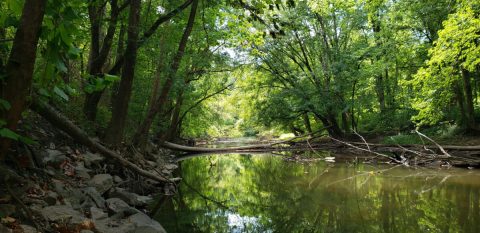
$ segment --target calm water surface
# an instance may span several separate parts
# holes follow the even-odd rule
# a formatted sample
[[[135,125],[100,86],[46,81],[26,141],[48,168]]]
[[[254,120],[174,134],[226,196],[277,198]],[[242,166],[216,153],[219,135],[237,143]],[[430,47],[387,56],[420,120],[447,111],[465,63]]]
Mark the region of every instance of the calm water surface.
[[[183,179],[180,185],[178,194],[164,204],[155,216],[169,232],[360,232],[480,232],[480,170],[446,169],[408,168],[400,166],[363,164],[350,164],[345,162],[329,163],[322,161],[304,163],[287,161],[283,157],[269,154],[261,155],[248,155],[230,154],[228,155],[211,155],[191,158],[180,162],[179,174]]]

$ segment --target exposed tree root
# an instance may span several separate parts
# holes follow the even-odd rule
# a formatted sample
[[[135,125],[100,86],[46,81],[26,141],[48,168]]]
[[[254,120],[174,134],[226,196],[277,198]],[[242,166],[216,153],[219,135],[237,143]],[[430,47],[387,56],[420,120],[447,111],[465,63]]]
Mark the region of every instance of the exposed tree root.
[[[97,142],[92,139],[82,130],[67,118],[48,104],[44,103],[37,99],[35,99],[30,107],[34,111],[36,112],[54,126],[58,128],[66,133],[75,140],[80,143],[88,147],[92,150],[96,151],[109,158],[111,158],[117,161],[122,165],[130,169],[140,175],[147,178],[163,183],[168,182],[172,182],[179,179],[174,179],[170,180],[151,173],[139,167],[133,163],[125,159],[117,153],[109,149]]]

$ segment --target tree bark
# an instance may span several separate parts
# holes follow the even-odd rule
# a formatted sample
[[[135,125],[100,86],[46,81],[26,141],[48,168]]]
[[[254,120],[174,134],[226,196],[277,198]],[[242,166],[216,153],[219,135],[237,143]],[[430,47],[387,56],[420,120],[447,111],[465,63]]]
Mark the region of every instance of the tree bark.
[[[88,74],[93,77],[98,78],[103,75],[103,69],[110,53],[120,10],[117,4],[117,0],[110,0],[111,9],[110,18],[108,29],[102,44],[100,48],[101,22],[103,14],[102,6],[97,8],[94,3],[91,2],[89,6],[89,16],[91,27],[90,26],[91,38],[91,47],[88,65]],[[97,107],[102,95],[103,90],[99,91],[95,91],[91,93],[85,93],[85,98],[83,110],[87,120],[94,121],[97,113]]]
[[[167,141],[175,141],[176,138],[175,138],[179,129],[178,129],[180,114],[183,102],[183,93],[179,93],[178,97],[177,98],[174,110],[171,118],[170,125],[170,126],[166,134],[165,140],[160,141],[162,142],[166,140]]]
[[[170,12],[164,15],[159,16],[159,17],[149,28],[138,41],[138,47],[140,47],[144,44],[147,39],[151,37],[161,24],[167,22],[191,4],[193,0],[186,0],[183,4],[178,7]],[[113,75],[118,75],[120,72],[124,64],[124,62],[127,57],[126,51],[119,56],[118,55],[114,64],[107,73]],[[98,104],[105,90],[103,90],[94,93],[95,97],[93,97],[88,104],[89,112],[91,118],[94,113],[96,115]],[[115,96],[119,91],[114,89],[114,94],[111,96]],[[124,8],[125,4],[120,8],[120,10]],[[129,0],[127,0],[128,4]]]
[[[313,132],[311,126],[310,120],[307,112],[306,112],[303,114],[302,115],[304,122],[307,132],[311,134]]]
[[[172,62],[169,74],[163,86],[159,96],[155,102],[152,108],[149,109],[146,117],[143,122],[138,129],[133,139],[133,144],[141,148],[144,146],[147,141],[150,128],[152,124],[157,113],[161,111],[167,101],[169,93],[183,57],[189,37],[193,28],[194,23],[198,4],[198,0],[193,0],[189,17],[186,27],[183,34],[176,54]]]
[[[8,102],[12,106],[8,109],[0,109],[0,116],[6,123],[5,127],[13,131],[17,130],[16,129],[22,113],[26,106],[26,98],[29,96],[32,83],[33,73],[36,55],[37,44],[39,39],[39,33],[45,12],[46,0],[26,0],[22,12],[19,25],[14,38],[13,44],[7,64],[5,68],[6,75],[1,84],[0,93],[0,98]],[[0,160],[2,160],[9,149],[11,141],[6,138],[0,138]]]
[[[115,146],[120,144],[123,138],[129,102],[131,95],[133,82],[135,71],[135,66],[138,47],[137,49],[139,31],[139,27],[141,4],[141,0],[131,0],[130,5],[129,22],[127,36],[127,45],[125,53],[126,55],[121,80],[119,86],[119,90],[115,100],[112,112],[112,117],[108,126],[105,137],[106,142]]]
[[[474,132],[479,131],[479,128],[476,122],[475,117],[474,107],[473,100],[473,94],[471,84],[471,74],[468,70],[462,69],[461,73],[462,73],[463,86],[465,95],[465,108],[466,112],[465,113],[467,122],[467,131]]]

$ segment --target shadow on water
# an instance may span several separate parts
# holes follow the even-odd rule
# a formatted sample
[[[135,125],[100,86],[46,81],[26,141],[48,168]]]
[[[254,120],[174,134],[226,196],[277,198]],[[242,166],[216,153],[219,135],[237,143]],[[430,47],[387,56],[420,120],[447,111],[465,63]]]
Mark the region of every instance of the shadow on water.
[[[155,218],[161,222],[168,232],[480,232],[480,195],[480,172],[475,170],[453,169],[445,170],[384,165],[356,164],[343,162],[329,163],[323,161],[305,162],[287,162],[283,157],[266,154],[260,155],[218,154],[191,157],[180,162],[178,173],[183,179],[179,186],[177,194],[165,201],[156,213]]]

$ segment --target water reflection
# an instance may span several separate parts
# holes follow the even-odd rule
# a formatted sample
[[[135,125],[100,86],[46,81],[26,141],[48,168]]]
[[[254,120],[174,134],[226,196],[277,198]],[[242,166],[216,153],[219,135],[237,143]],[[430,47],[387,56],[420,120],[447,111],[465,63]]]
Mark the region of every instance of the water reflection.
[[[181,162],[179,171],[184,179],[180,185],[178,194],[158,211],[156,217],[169,232],[480,232],[479,218],[480,214],[479,205],[480,171],[458,169],[443,170],[429,169],[415,169],[398,166],[317,162],[309,163],[286,162],[282,157],[269,155],[213,155],[191,158]]]

